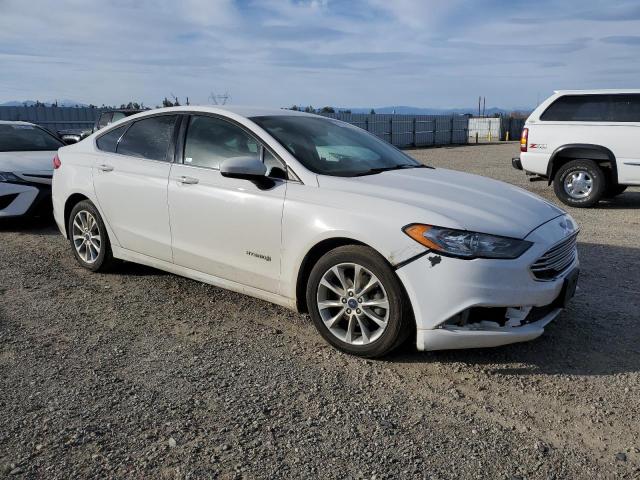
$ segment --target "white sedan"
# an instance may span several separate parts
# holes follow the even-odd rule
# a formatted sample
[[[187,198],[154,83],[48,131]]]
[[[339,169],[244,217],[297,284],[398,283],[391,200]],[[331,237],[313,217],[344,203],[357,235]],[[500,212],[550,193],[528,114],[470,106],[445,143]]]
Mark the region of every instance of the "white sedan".
[[[50,211],[51,181],[53,174],[52,160],[57,150],[64,145],[59,139],[44,129],[31,123],[16,121],[0,121],[0,218],[15,217],[38,213],[48,208]]]
[[[557,316],[575,292],[578,274],[577,225],[570,216],[552,204],[524,190],[479,176],[427,167],[362,129],[331,119],[291,111],[187,106],[148,111],[122,120],[80,142],[60,149],[53,181],[54,217],[80,265],[96,272],[111,267],[115,258],[144,264],[309,313],[320,334],[332,345],[349,353],[369,357],[385,355],[412,335],[419,350],[498,346],[533,339]]]

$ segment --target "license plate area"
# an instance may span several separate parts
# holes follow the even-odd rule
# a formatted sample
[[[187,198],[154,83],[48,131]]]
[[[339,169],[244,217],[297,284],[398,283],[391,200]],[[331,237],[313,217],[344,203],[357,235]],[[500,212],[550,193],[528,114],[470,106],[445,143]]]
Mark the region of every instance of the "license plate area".
[[[563,287],[557,301],[560,307],[565,308],[569,302],[575,295],[577,288],[578,281],[579,275],[579,269],[575,269],[565,277]]]

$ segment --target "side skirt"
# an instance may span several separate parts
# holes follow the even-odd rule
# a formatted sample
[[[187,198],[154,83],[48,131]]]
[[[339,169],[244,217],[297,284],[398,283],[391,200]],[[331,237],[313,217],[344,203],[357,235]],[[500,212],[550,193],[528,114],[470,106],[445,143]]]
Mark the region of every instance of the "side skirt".
[[[288,308],[296,311],[295,300],[276,294],[211,275],[148,256],[112,245],[113,256],[119,259],[148,266],[194,280],[253,297]]]

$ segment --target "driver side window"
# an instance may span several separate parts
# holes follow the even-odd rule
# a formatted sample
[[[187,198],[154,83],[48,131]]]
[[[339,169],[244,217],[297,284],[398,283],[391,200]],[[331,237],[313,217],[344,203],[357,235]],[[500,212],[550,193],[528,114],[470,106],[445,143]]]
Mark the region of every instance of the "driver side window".
[[[185,142],[184,157],[184,164],[215,169],[219,169],[222,162],[228,158],[239,157],[251,157],[260,158],[260,147],[256,140],[236,125],[218,118],[207,116],[191,116],[187,130]]]

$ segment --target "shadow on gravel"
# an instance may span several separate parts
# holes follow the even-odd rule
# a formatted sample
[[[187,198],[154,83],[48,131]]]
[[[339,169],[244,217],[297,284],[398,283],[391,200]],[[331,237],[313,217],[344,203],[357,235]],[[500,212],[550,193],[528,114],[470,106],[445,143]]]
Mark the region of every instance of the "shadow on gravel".
[[[638,209],[640,212],[640,192],[632,191],[627,191],[622,194],[610,200],[602,200],[595,209],[621,210],[628,209]]]
[[[26,233],[44,235],[61,235],[51,213],[48,214],[36,217],[0,218],[0,232]]]
[[[569,306],[547,329],[541,337],[531,342],[486,349],[428,352],[416,352],[410,341],[395,353],[383,360],[392,363],[429,363],[481,365],[495,375],[565,374],[570,375],[610,375],[640,372],[640,271],[637,267],[640,260],[640,249],[598,244],[580,243],[581,276],[578,293]]]

